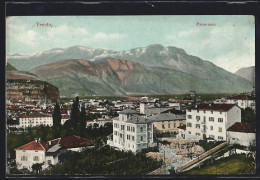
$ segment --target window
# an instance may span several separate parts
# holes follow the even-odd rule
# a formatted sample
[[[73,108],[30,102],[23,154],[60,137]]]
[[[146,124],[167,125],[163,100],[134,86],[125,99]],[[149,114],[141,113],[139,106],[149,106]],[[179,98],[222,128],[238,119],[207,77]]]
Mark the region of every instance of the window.
[[[213,111],[211,111],[211,114],[213,114]]]
[[[124,130],[124,125],[121,125],[121,130]]]
[[[114,131],[114,135],[117,136],[117,131]]]
[[[222,127],[219,127],[219,132],[222,132]]]
[[[218,118],[218,122],[223,122],[223,118]]]
[[[174,128],[176,128],[176,123],[174,123]]]
[[[188,115],[188,119],[192,119],[192,115]]]
[[[214,135],[209,135],[209,137],[214,139]]]
[[[200,133],[196,133],[195,135],[200,136]]]
[[[199,121],[200,120],[200,116],[196,116],[196,120]]]
[[[27,156],[22,156],[21,159],[21,161],[27,161]]]
[[[190,131],[187,133],[191,134],[191,131]]]
[[[135,127],[133,127],[133,132],[135,132]]]
[[[131,127],[127,126],[127,131],[130,131],[130,128]]]
[[[120,133],[120,137],[121,139],[123,135]]]
[[[206,113],[205,109],[204,112],[205,113]]]
[[[52,164],[50,159],[49,161],[48,159],[47,163],[48,165]]]
[[[38,156],[34,156],[33,159],[33,161],[39,161],[39,157]]]
[[[210,129],[213,130],[213,126],[211,126]]]
[[[141,136],[141,141],[143,141],[143,136]]]
[[[162,124],[162,129],[165,129],[165,126],[166,125]]]
[[[170,122],[168,125],[168,128],[170,128]]]
[[[198,128],[200,128],[200,124],[196,124],[196,128],[200,129]]]
[[[192,123],[187,123],[187,127],[192,127]]]
[[[197,113],[199,113],[199,110],[197,110]]]
[[[132,141],[135,141],[135,139],[133,135],[132,137]]]
[[[243,103],[241,103],[241,106],[243,106]]]
[[[143,127],[140,127],[140,132],[143,132]]]
[[[222,111],[220,111],[220,114],[222,114]]]
[[[223,140],[223,137],[222,136],[218,136],[218,140]]]
[[[214,117],[209,117],[209,121],[213,121],[214,123]]]

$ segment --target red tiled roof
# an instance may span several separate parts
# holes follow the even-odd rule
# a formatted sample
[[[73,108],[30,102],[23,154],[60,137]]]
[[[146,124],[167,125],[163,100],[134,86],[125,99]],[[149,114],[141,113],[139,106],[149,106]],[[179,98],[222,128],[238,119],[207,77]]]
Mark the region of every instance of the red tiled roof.
[[[32,141],[28,143],[17,148],[16,150],[43,150],[48,149],[48,144],[45,142],[40,142]]]
[[[248,95],[240,94],[241,95],[238,95],[228,98],[229,99],[244,100],[253,100],[253,97],[252,97]]]
[[[236,123],[232,125],[232,126],[227,129],[227,131],[239,132],[250,133],[255,133],[256,131],[251,124],[243,122],[244,123],[237,122]]]
[[[196,106],[193,106],[186,109],[190,109],[188,110],[192,109],[203,110],[222,111],[226,111],[230,110],[233,106],[236,106],[233,104],[200,104]]]
[[[59,143],[62,147],[67,148],[73,148],[80,147],[93,146],[94,144],[94,143],[85,139],[74,135],[75,136],[70,136],[62,137]]]
[[[181,125],[178,127],[177,128],[181,129],[186,130],[186,125],[184,124],[182,125]]]
[[[231,99],[244,100],[254,100],[254,98],[250,96],[243,94],[238,94],[240,95],[233,96],[227,99]]]
[[[67,119],[71,116],[64,114],[60,116],[63,118],[61,119]]]
[[[34,115],[20,115],[19,118],[30,118],[43,117],[53,117],[50,115],[36,114],[32,114]]]

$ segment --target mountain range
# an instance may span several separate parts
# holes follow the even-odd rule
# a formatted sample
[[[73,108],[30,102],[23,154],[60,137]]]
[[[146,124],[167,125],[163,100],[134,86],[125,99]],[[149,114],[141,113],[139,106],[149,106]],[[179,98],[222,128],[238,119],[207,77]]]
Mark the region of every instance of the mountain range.
[[[254,83],[255,83],[255,66],[250,66],[252,67],[248,67],[240,68],[237,72],[236,70],[235,74],[240,76]]]
[[[164,47],[165,46],[155,44],[142,48],[137,48],[126,51],[117,51],[98,49],[80,46],[76,46],[63,49],[54,49],[29,56],[14,55],[8,57],[8,62],[16,68],[20,70],[29,71],[41,79],[45,80],[59,88],[61,95],[67,96],[71,96],[76,93],[82,96],[91,95],[145,94],[163,94],[186,93],[192,90],[202,93],[210,93],[239,92],[250,91],[252,88],[252,82],[219,67],[208,61],[203,60],[197,57],[189,55],[182,49],[170,46]]]

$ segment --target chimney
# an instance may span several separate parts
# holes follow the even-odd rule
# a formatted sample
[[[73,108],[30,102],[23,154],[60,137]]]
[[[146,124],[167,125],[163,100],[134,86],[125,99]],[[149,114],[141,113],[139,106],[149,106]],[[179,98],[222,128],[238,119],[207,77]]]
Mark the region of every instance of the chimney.
[[[38,141],[39,143],[41,140],[41,138],[39,138]]]
[[[48,141],[48,145],[51,146],[51,141]]]
[[[38,141],[36,137],[35,140],[36,144]]]

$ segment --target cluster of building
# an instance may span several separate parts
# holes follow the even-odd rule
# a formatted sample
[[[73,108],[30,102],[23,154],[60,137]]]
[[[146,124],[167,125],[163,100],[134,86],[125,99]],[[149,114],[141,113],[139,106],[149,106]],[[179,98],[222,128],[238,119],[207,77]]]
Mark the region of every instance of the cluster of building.
[[[163,133],[167,132],[174,133],[176,139],[199,140],[208,139],[218,141],[226,141],[229,143],[237,143],[248,147],[251,143],[255,143],[255,130],[249,123],[241,123],[241,108],[251,108],[255,110],[255,99],[247,95],[240,95],[227,98],[218,99],[213,102],[202,102],[191,94],[191,96],[180,100],[176,99],[170,99],[167,101],[161,101],[157,98],[150,98],[146,97],[138,98],[129,98],[129,100],[119,101],[115,101],[88,99],[80,100],[80,104],[85,106],[87,114],[100,114],[101,117],[90,121],[86,120],[86,126],[98,127],[103,126],[107,123],[113,123],[113,132],[108,137],[107,144],[121,150],[136,152],[146,148],[156,146],[155,137],[157,133]],[[44,167],[45,168],[52,164],[54,165],[58,163],[58,156],[68,150],[74,150],[78,151],[93,146],[93,144],[82,138],[74,136],[61,138],[47,142],[33,141],[16,149],[16,161],[20,168],[24,168],[31,169],[32,164],[37,163],[45,162]],[[8,127],[26,128],[40,125],[51,126],[53,125],[52,115],[55,104],[42,104],[34,102],[9,101],[7,104],[7,115],[15,117],[11,120],[19,123],[8,124]],[[61,105],[62,125],[68,120],[73,101]]]
[[[172,100],[168,102],[168,106],[152,107],[150,107],[148,101],[141,101],[139,111],[131,109],[127,109],[119,112],[119,116],[113,119],[113,133],[108,138],[107,144],[108,144],[121,150],[130,150],[134,152],[140,151],[142,149],[154,146],[154,137],[153,139],[154,130],[164,132],[174,132],[178,135],[175,138],[193,140],[201,140],[206,139],[218,141],[226,141],[230,143],[235,143],[247,146],[251,144],[255,144],[255,129],[248,123],[241,123],[241,108],[251,108],[255,110],[255,100],[251,96],[242,94],[224,99],[223,97],[221,101],[215,100],[216,103],[199,103],[195,101],[181,103],[179,100]],[[182,111],[185,106],[185,112]],[[169,106],[171,102],[173,106]]]

